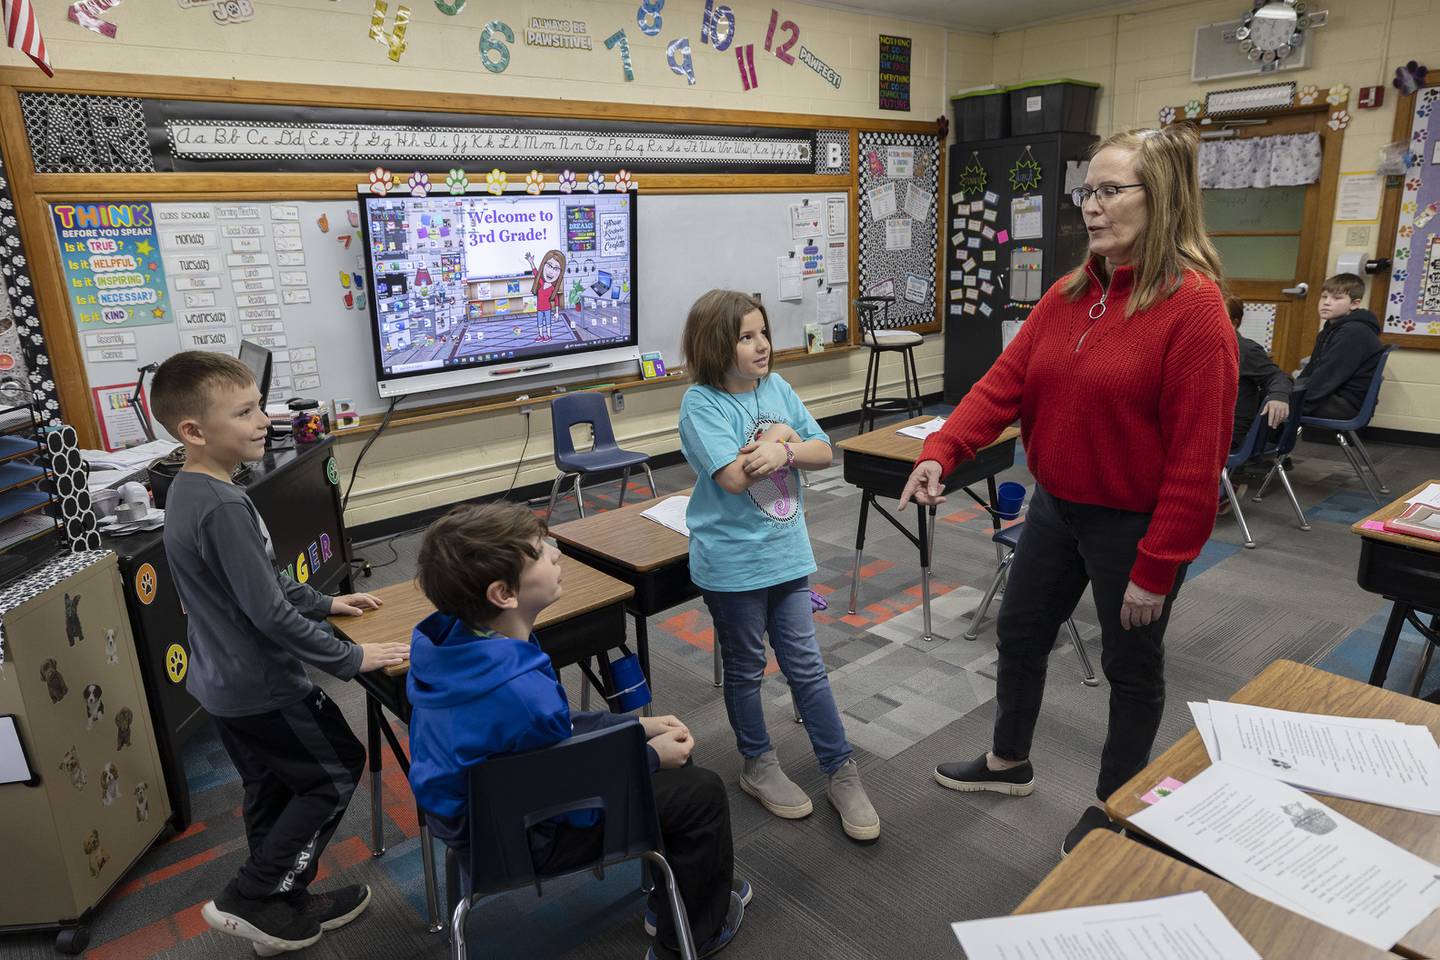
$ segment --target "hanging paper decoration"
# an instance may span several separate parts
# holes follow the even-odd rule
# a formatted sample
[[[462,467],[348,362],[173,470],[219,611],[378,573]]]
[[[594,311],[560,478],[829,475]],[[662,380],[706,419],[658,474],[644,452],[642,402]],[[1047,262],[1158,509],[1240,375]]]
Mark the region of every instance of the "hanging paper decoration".
[[[29,0],[3,0],[7,43],[11,48],[19,50],[27,56],[48,76],[53,76],[53,72],[40,28]]]
[[[1333,86],[1328,90],[1327,103],[1333,106],[1339,107],[1347,103],[1351,92],[1349,86],[1342,83]]]
[[[1413,94],[1424,84],[1428,72],[1428,68],[1414,60],[1410,60],[1404,65],[1396,69],[1392,83],[1402,94],[1407,95]]]
[[[594,194],[600,193],[604,187],[604,176],[600,171],[596,170],[589,175],[586,186],[589,191]]]
[[[67,20],[102,36],[112,39],[116,37],[117,29],[114,24],[102,19],[100,15],[121,4],[122,0],[77,0],[67,8]]]
[[[543,191],[544,185],[544,176],[537,170],[533,170],[526,176],[525,185],[525,189],[528,194],[533,195],[538,195]]]
[[[448,173],[445,183],[450,195],[462,195],[466,193],[469,185],[468,177],[462,168],[452,168]]]
[[[970,161],[960,172],[957,185],[960,192],[968,194],[983,194],[986,190],[988,183],[988,174],[980,163],[977,152],[972,151],[972,156]]]
[[[500,195],[504,192],[507,182],[507,174],[502,170],[495,168],[486,175],[486,190],[493,195]]]
[[[740,74],[743,90],[748,91],[758,87],[758,78],[755,70],[754,55],[754,43],[749,43],[735,47],[738,70]]]
[[[515,43],[515,37],[511,28],[505,23],[499,20],[492,20],[483,28],[479,43],[480,58],[485,69],[493,73],[502,73],[507,69],[510,61],[510,52],[505,43],[494,38],[497,33],[510,43]],[[490,57],[493,52],[496,58]]]
[[[1167,126],[1175,120],[1177,112],[1174,106],[1166,106],[1161,108],[1158,115],[1158,120],[1161,127]]]
[[[430,184],[427,172],[417,170],[411,174],[407,181],[407,186],[412,197],[427,197],[430,191]]]
[[[678,75],[685,76],[689,85],[694,85],[696,82],[691,53],[691,48],[688,38],[681,38],[671,41],[667,47],[667,61],[672,71]]]
[[[1197,99],[1192,99],[1185,104],[1185,117],[1191,119],[1200,117],[1202,110],[1201,102]]]
[[[561,193],[568,194],[573,192],[576,186],[576,175],[571,171],[567,169],[562,172],[558,178],[558,186]]]
[[[214,0],[210,7],[212,15],[215,21],[222,25],[233,23],[246,22],[254,18],[254,9],[251,0]],[[399,22],[399,10],[404,9],[408,18],[408,8],[397,8],[397,26]]]
[[[377,195],[383,196],[387,195],[391,187],[392,176],[390,172],[381,167],[377,167],[369,173],[370,192]]]
[[[410,8],[402,4],[396,6],[394,26],[387,32],[385,28],[385,22],[388,9],[387,0],[374,0],[369,33],[370,38],[387,47],[389,59],[397,63],[406,49],[406,34],[410,17]]]
[[[795,61],[795,56],[789,52],[799,41],[800,32],[798,26],[792,21],[788,19],[782,22],[778,22],[779,15],[777,10],[772,8],[764,44],[764,49],[774,53],[777,58],[788,65],[793,65]],[[777,21],[780,30],[791,35],[778,47],[773,47],[777,25]]]
[[[1343,109],[1333,112],[1328,122],[1329,127],[1333,130],[1338,131],[1345,129],[1348,125],[1350,121],[1350,116],[1346,110]]]
[[[605,40],[606,49],[613,49],[617,44],[620,48],[621,60],[625,82],[634,82],[634,75],[629,45],[624,30],[620,29]]]
[[[732,9],[727,5],[714,6],[714,0],[706,0],[702,21],[700,39],[702,45],[712,44],[715,50],[723,52],[729,48],[735,37],[736,31],[736,18]]]
[[[631,175],[627,170],[621,169],[616,173],[614,181],[614,188],[616,192],[623,193],[628,191],[632,188]]]
[[[665,0],[641,0],[636,14],[637,24],[642,33],[648,36],[655,36],[660,33],[663,22],[661,12],[665,4]]]
[[[1297,101],[1299,105],[1310,105],[1315,103],[1318,98],[1318,88],[1313,84],[1307,84],[1298,91],[1297,96]]]
[[[1038,189],[1041,181],[1042,171],[1040,166],[1034,158],[1029,146],[1027,144],[1022,155],[1008,173],[1012,192],[1017,193],[1026,193]]]
[[[462,11],[466,4],[467,0],[434,0],[436,8],[441,12],[449,16],[453,16],[457,15]]]

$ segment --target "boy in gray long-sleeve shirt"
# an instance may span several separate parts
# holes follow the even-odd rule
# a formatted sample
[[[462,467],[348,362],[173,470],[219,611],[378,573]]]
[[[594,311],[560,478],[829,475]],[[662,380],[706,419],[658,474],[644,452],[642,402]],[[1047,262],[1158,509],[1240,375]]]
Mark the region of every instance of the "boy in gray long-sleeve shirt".
[[[155,414],[168,431],[185,444],[187,462],[169,490],[164,541],[169,565],[186,612],[191,655],[185,685],[214,721],[245,788],[243,811],[251,854],[224,891],[201,909],[205,921],[217,930],[253,941],[260,955],[303,948],[358,916],[369,903],[370,890],[361,884],[318,895],[309,891],[322,852],[339,823],[364,767],[365,752],[336,705],[307,678],[305,663],[343,679],[406,659],[408,643],[357,646],[337,638],[323,619],[332,614],[357,614],[380,603],[367,593],[331,598],[277,573],[269,533],[250,499],[229,480],[238,463],[262,457],[268,424],[252,374],[242,362],[222,354],[192,351],[173,355],[155,374],[151,393]]]

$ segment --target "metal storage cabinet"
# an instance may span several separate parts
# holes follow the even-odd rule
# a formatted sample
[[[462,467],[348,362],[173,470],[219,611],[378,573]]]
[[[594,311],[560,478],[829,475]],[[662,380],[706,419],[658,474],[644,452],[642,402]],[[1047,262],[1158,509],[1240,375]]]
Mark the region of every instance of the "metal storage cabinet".
[[[172,814],[113,551],[95,551],[60,555],[0,592],[0,627],[4,652],[0,675],[0,716],[12,715],[33,777],[30,783],[0,783],[0,841],[9,869],[0,870],[0,931],[61,927],[56,947],[68,953],[84,950],[91,911],[153,843]]]

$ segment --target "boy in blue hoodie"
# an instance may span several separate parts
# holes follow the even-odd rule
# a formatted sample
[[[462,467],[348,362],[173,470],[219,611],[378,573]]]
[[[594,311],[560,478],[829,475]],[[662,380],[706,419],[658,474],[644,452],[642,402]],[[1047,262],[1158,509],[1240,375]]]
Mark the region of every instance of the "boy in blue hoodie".
[[[726,791],[718,775],[689,763],[695,740],[676,717],[638,718],[601,712],[570,713],[564,686],[532,633],[536,616],[562,594],[560,552],[545,539],[543,522],[517,503],[458,506],[428,528],[417,561],[417,582],[437,611],[414,628],[407,688],[412,708],[410,727],[412,789],[435,835],[455,850],[468,871],[467,768],[495,756],[543,748],[573,736],[620,724],[639,722],[644,729],[653,788],[668,861],[674,873],[700,955],[709,957],[727,945],[737,933],[752,892],[747,882],[733,879],[733,850]],[[541,874],[557,874],[588,864],[600,854],[602,836],[597,813],[590,811],[568,814],[532,828],[530,843],[535,866]],[[657,892],[646,912],[646,929],[657,936],[647,960],[678,956],[675,929],[665,898]]]

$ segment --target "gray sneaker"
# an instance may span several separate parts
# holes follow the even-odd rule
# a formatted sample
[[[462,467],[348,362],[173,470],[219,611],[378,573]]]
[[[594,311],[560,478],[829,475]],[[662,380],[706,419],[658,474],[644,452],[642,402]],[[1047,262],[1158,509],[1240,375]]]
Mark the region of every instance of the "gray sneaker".
[[[745,759],[739,783],[743,791],[754,797],[770,812],[778,817],[786,819],[796,819],[811,815],[813,808],[811,800],[782,770],[774,749],[755,757]]]
[[[844,831],[851,838],[857,840],[872,840],[878,838],[880,833],[880,820],[864,789],[856,763],[848,758],[829,778],[827,793],[830,802],[839,813]]]

